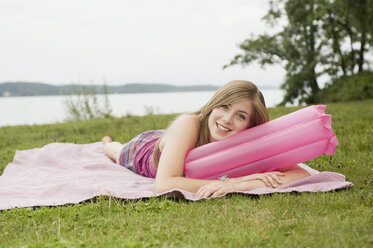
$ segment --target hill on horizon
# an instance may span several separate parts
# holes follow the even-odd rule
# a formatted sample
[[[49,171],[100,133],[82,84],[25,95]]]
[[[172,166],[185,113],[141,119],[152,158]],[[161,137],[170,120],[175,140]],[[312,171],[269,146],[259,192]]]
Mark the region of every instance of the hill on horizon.
[[[151,83],[132,83],[121,85],[85,85],[79,84],[57,85],[43,83],[29,82],[5,82],[0,84],[0,97],[23,96],[36,96],[59,95],[72,95],[85,90],[89,93],[93,90],[98,94],[102,94],[105,92],[104,87],[106,87],[109,94],[141,93],[171,92],[182,92],[205,91],[215,91],[221,86],[209,85],[178,86],[169,84]],[[270,86],[261,86],[260,89],[276,89],[276,87]]]
[[[75,94],[82,91],[84,89],[90,93],[93,89],[98,94],[104,94],[104,85],[83,85],[79,84],[61,85],[54,85],[42,83],[24,82],[6,82],[0,84],[0,97],[21,96],[34,96],[57,95],[68,95]],[[206,85],[180,86],[165,84],[154,84],[138,83],[140,84],[131,83],[117,86],[110,85],[106,86],[109,94],[138,93],[172,92],[208,91],[213,91],[219,88],[218,86]]]

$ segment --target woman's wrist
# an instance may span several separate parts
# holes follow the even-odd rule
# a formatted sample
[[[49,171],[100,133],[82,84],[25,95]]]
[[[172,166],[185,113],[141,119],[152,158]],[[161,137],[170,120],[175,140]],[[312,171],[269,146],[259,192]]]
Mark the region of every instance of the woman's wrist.
[[[226,181],[233,183],[238,183],[244,181],[243,177],[237,177],[235,178],[230,178]]]
[[[236,190],[241,191],[249,191],[254,190],[258,188],[265,188],[267,187],[265,183],[263,181],[255,179],[251,180],[236,182],[235,185]]]
[[[241,182],[252,181],[250,180],[254,180],[258,179],[254,176],[258,174],[250,174],[252,175],[241,176],[241,177],[230,178],[228,179],[232,182],[238,183]]]
[[[233,187],[235,191],[248,191],[253,190],[259,188],[266,188],[267,186],[262,180],[253,178],[251,179],[247,177],[249,176],[243,177],[229,178],[226,176],[224,176],[217,179],[220,181],[220,182],[229,184]]]
[[[226,175],[220,177],[217,179],[221,181],[221,182],[236,183],[240,181],[241,180],[237,180],[240,178],[230,178]]]

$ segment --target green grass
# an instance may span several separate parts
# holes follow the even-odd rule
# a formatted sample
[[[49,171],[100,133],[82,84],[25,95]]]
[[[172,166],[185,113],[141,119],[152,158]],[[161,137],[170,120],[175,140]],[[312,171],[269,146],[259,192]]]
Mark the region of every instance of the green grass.
[[[324,193],[296,193],[267,195],[258,197],[236,194],[216,199],[191,202],[184,200],[157,198],[138,200],[123,200],[106,197],[101,197],[76,205],[15,209],[0,212],[0,247],[237,247],[373,247],[373,240],[373,101],[328,104],[327,112],[333,114],[333,127],[340,143],[334,156],[322,156],[306,163],[319,171],[333,171],[345,174],[347,179],[356,185],[352,188]],[[140,132],[151,129],[163,129],[174,119],[176,115],[161,115],[159,116],[133,117],[75,122],[51,125],[6,127],[0,128],[0,173],[13,158],[16,149],[20,150],[38,147],[53,142],[91,143],[99,140],[105,135],[111,135],[116,139],[124,142]],[[279,107],[269,109],[272,119],[298,109]]]

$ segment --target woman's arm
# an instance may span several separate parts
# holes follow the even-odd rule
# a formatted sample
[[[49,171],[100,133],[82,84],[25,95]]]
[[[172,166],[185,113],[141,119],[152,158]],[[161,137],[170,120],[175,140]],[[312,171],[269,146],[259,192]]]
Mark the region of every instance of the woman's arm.
[[[265,179],[260,178],[264,175],[268,173],[260,173],[252,175],[246,176],[247,178],[245,181],[245,177],[239,178],[238,183],[241,182],[243,183],[238,185],[245,190],[252,190],[257,188],[270,187],[274,188],[280,186],[282,186],[300,179],[306,177],[310,175],[308,172],[297,165],[295,165],[279,171],[282,175],[278,174],[276,175],[280,175],[280,177],[278,181],[275,177],[269,177]],[[251,176],[257,177],[259,178],[253,180],[249,178]],[[275,174],[278,172],[271,172]]]
[[[171,189],[179,189],[186,190],[190,192],[196,192],[201,187],[214,181],[216,182],[219,180],[203,180],[187,178],[183,177],[184,163],[187,152],[191,149],[195,147],[198,139],[200,123],[197,117],[189,115],[185,115],[180,117],[173,122],[167,130],[164,138],[166,138],[158,166],[156,178],[156,193],[160,193],[165,192]]]
[[[271,173],[259,173],[241,177],[229,179],[232,182],[244,182],[250,180],[255,180],[260,179],[265,185],[270,186],[275,186],[279,184],[284,185],[289,183],[300,179],[306,177],[310,175],[307,171],[297,165],[294,165],[278,171],[280,173],[275,172]],[[274,175],[281,176],[281,178],[279,182],[277,181],[275,177],[270,176],[272,177],[263,178],[263,176],[261,176],[266,174],[270,174]]]
[[[297,165],[295,165],[282,170],[275,172],[263,173],[259,173],[237,178],[230,178],[223,182],[213,183],[208,184],[201,187],[196,193],[195,198],[206,198],[212,196],[218,196],[224,194],[228,192],[237,191],[248,191],[253,190],[259,188],[275,188],[279,186],[282,186],[310,175],[308,172]]]

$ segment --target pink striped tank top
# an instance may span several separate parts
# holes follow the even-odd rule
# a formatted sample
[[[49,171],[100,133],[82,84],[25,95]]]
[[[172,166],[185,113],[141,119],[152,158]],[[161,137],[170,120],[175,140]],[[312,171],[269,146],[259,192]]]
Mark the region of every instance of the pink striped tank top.
[[[158,140],[164,132],[164,130],[151,130],[140,134],[135,137],[131,140],[122,148],[119,159],[119,164],[125,167],[138,174],[146,177],[155,178],[157,170],[155,167],[153,160],[153,152],[156,144]],[[159,152],[158,159],[159,159],[160,154]]]

